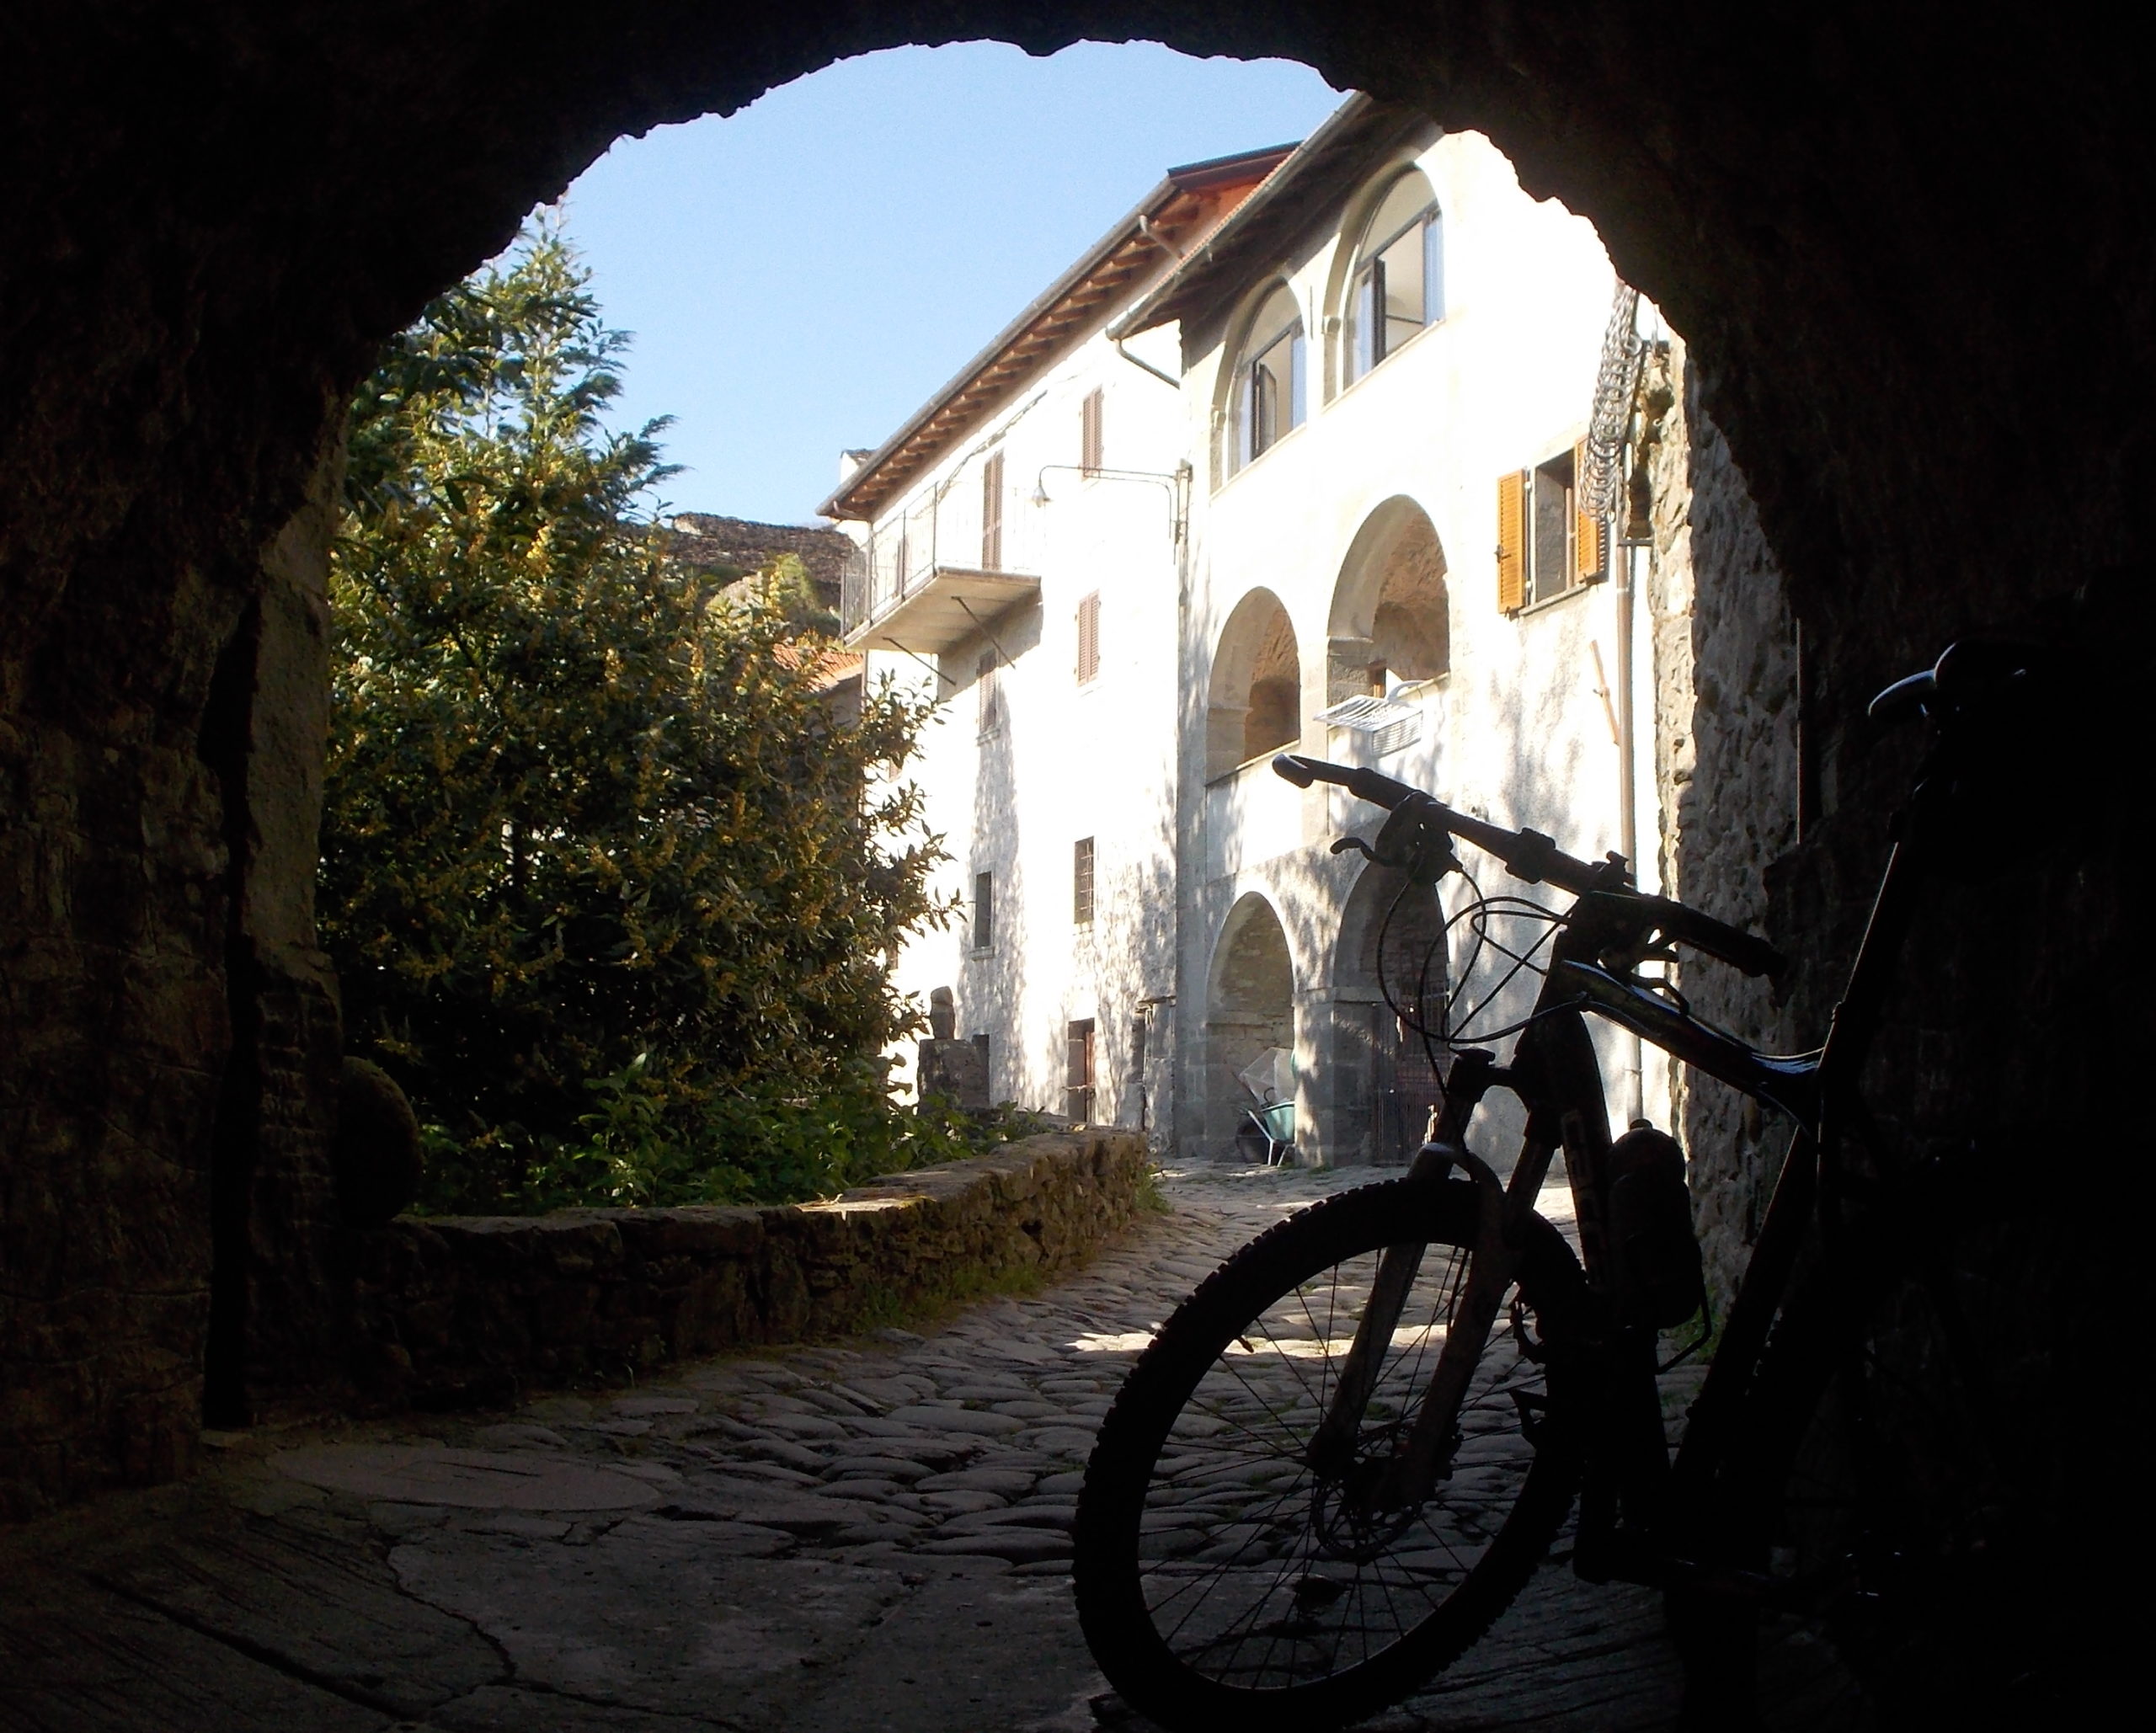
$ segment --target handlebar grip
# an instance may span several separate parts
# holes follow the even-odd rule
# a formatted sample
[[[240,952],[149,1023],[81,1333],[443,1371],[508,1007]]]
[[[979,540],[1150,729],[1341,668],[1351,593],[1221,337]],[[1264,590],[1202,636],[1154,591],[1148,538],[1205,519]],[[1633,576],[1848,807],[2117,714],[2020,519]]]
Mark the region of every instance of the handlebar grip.
[[[1748,976],[1777,976],[1788,968],[1788,959],[1764,940],[1665,897],[1642,898],[1652,909],[1656,925],[1666,936],[1733,966]]]
[[[1391,811],[1417,794],[1414,788],[1364,767],[1350,768],[1301,755],[1280,754],[1272,760],[1275,773],[1298,787],[1306,788],[1317,780],[1343,787],[1357,797]]]

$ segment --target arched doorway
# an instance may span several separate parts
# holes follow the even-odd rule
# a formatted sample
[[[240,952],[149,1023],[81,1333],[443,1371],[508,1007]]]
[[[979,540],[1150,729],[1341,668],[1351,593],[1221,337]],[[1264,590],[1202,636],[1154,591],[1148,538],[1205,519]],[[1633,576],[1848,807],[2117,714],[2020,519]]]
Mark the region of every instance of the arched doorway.
[[[1323,1147],[1333,1165],[1395,1165],[1406,1160],[1425,1136],[1428,1111],[1440,1101],[1436,1058],[1413,1025],[1436,1027],[1449,979],[1443,909],[1433,888],[1412,884],[1396,869],[1371,865],[1359,876],[1343,910],[1335,961],[1331,1075]]]
[[[1243,763],[1294,744],[1301,734],[1301,670],[1294,631],[1285,607],[1271,590],[1259,589],[1245,595],[1229,618],[1214,656],[1208,691],[1206,776],[1209,781],[1226,775]]]
[[[1206,1021],[1205,1063],[1206,1142],[1209,1153],[1223,1159],[1235,1153],[1236,1133],[1254,1100],[1244,1080],[1251,1074],[1271,1081],[1284,1099],[1293,1100],[1292,1061],[1266,1065],[1267,1052],[1292,1055],[1294,1045],[1293,961],[1283,927],[1273,908],[1262,897],[1251,893],[1235,904],[1223,925],[1210,973]]]
[[[1351,546],[1336,586],[1328,625],[1327,702],[1331,705],[1365,695],[1386,696],[1403,685],[1443,676],[1450,671],[1450,623],[1445,555],[1429,517],[1412,499],[1395,495],[1369,514]]]

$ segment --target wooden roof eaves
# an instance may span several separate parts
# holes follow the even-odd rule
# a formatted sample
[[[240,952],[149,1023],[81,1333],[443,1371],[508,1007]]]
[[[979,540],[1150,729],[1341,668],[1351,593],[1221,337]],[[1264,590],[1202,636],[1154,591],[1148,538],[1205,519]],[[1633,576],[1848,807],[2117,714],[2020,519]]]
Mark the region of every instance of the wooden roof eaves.
[[[1022,387],[1073,328],[1095,323],[1090,316],[1143,271],[1148,259],[1174,268],[1176,260],[1161,247],[1188,219],[1208,227],[1219,221],[1218,207],[1226,192],[1260,170],[1267,175],[1292,153],[1283,147],[1173,169],[1126,217],[1039,296],[818,507],[821,516],[860,520],[871,515],[915,478],[923,464],[907,458],[943,444],[952,429],[985,416]],[[1178,205],[1189,206],[1189,219],[1176,215]]]
[[[1350,97],[1171,273],[1161,279],[1109,327],[1110,336],[1123,339],[1204,310],[1209,301],[1241,292],[1255,262],[1269,265],[1271,255],[1289,247],[1292,235],[1321,216],[1380,158],[1417,129],[1436,125],[1420,111],[1358,93]]]

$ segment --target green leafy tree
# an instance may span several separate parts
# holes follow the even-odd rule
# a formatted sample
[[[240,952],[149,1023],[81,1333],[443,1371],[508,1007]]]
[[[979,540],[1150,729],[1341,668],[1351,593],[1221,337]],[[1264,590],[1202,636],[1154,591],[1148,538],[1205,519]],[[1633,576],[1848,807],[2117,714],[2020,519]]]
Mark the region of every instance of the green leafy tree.
[[[619,390],[622,336],[606,329],[573,253],[558,233],[539,232],[509,259],[441,297],[391,348],[355,402],[349,438],[348,512],[331,572],[337,658],[322,876],[322,928],[344,984],[348,1047],[380,1060],[411,1093],[433,1144],[425,1203],[435,1208],[533,1208],[578,1201],[647,1202],[813,1194],[910,1158],[879,1053],[910,1023],[888,962],[906,930],[942,915],[926,887],[940,851],[921,824],[918,793],[900,778],[924,712],[888,689],[866,693],[857,718],[835,714],[824,685],[836,646],[802,619],[798,572],[717,598],[721,579],[671,562],[642,504],[664,476],[652,424],[633,435],[606,431],[600,413]]]

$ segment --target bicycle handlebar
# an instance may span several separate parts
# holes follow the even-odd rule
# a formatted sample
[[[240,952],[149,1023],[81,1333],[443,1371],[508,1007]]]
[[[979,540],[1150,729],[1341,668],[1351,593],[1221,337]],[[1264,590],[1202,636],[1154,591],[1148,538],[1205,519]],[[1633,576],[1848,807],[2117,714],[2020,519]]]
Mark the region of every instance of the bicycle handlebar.
[[[1320,781],[1342,787],[1358,797],[1391,811],[1412,804],[1427,819],[1498,859],[1512,875],[1529,883],[1547,882],[1578,895],[1592,892],[1621,895],[1641,907],[1662,934],[1754,976],[1777,974],[1787,966],[1785,958],[1765,941],[1667,898],[1638,892],[1620,882],[1610,862],[1588,863],[1558,850],[1552,838],[1529,829],[1513,830],[1457,812],[1418,790],[1365,767],[1348,767],[1298,754],[1280,754],[1273,760],[1274,772],[1301,788]]]

